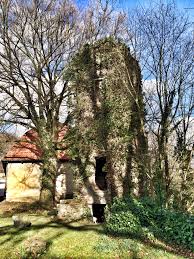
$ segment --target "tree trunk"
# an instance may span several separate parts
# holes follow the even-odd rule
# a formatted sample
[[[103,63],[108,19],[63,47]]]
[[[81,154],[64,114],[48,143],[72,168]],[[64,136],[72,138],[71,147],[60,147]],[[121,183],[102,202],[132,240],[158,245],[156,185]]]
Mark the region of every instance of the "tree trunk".
[[[133,138],[135,148],[133,156],[135,161],[136,161],[138,172],[138,193],[140,197],[143,197],[148,195],[148,181],[147,176],[149,168],[148,153],[148,148],[147,137],[145,131],[145,121],[144,123],[145,114],[142,97],[140,96],[138,101],[138,105],[136,102],[132,107],[132,113],[133,111],[132,117],[132,123],[130,129],[131,129],[131,133],[134,134],[134,140]]]
[[[138,176],[139,192],[139,196],[142,197],[147,196],[148,194],[148,183],[147,174],[149,169],[148,162],[148,149],[147,140],[145,135],[141,128],[140,130],[139,128],[139,133],[137,137],[138,139],[137,157],[138,161],[138,171],[139,175]]]
[[[55,201],[56,185],[57,167],[57,158],[53,156],[54,157],[47,157],[44,161],[43,159],[42,173],[41,186],[40,197],[40,201],[42,204],[43,205],[47,207],[51,207],[55,206]]]
[[[170,171],[169,166],[168,147],[168,133],[169,135],[168,127],[166,119],[161,130],[161,133],[159,137],[158,147],[159,153],[159,161],[160,165],[159,166],[161,171],[159,176],[162,178],[158,180],[160,181],[162,186],[161,186],[164,198],[163,196],[163,198],[166,204],[167,204],[170,193],[169,194],[170,182]]]
[[[53,207],[55,204],[56,183],[58,164],[57,154],[55,145],[57,136],[58,135],[54,133],[53,134],[52,129],[50,133],[47,128],[43,127],[41,131],[40,133],[39,131],[40,142],[40,146],[42,150],[42,158],[43,162],[42,167],[42,176],[41,183],[40,198],[40,202],[45,206],[49,207]]]
[[[167,139],[164,147],[164,165],[165,181],[165,185],[166,197],[166,201],[167,203],[170,195],[170,176],[169,161],[168,152],[167,147],[168,141]]]

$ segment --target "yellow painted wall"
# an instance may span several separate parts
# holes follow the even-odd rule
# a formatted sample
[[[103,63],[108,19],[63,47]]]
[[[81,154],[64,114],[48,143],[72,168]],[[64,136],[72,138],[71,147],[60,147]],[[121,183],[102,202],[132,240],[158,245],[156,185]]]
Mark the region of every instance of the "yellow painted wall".
[[[38,164],[28,163],[9,163],[7,166],[7,183],[6,200],[8,201],[12,201],[27,202],[39,200],[40,192],[40,180],[41,172],[40,168]]]
[[[8,163],[6,170],[7,172],[7,179],[6,183],[7,187],[6,194],[6,201],[15,202],[29,202],[38,201],[40,196],[40,189],[41,187],[40,180],[42,172],[41,173],[40,165],[31,163]],[[60,199],[65,199],[66,195],[70,195],[77,191],[84,197],[89,204],[95,203],[99,203],[106,204],[107,198],[107,192],[99,190],[95,183],[95,173],[93,173],[91,177],[88,178],[88,182],[84,185],[81,181],[81,189],[77,190],[77,186],[74,180],[74,173],[75,167],[70,163],[59,163],[56,184],[56,198],[59,202]],[[93,190],[91,193],[91,189]]]

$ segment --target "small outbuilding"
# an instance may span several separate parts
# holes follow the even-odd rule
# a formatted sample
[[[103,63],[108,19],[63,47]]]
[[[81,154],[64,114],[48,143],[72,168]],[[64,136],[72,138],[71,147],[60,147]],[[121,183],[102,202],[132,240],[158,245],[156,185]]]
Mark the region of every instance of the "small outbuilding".
[[[40,197],[41,180],[42,170],[42,152],[36,143],[37,143],[38,135],[34,130],[29,130],[23,135],[19,141],[15,142],[8,152],[2,160],[4,170],[6,177],[6,201],[29,202],[38,201]],[[58,151],[58,158],[57,187],[56,194],[59,199],[68,196],[72,196],[73,190],[73,177],[72,168],[70,160],[64,151]],[[60,132],[58,137],[59,141],[63,138],[66,131],[67,130],[63,128]]]
[[[102,170],[106,161],[100,157],[96,158],[96,169],[94,173],[89,176],[87,180],[83,181],[79,176],[77,168],[73,160],[69,158],[64,150],[58,150],[58,167],[56,183],[56,198],[58,205],[59,216],[64,217],[71,217],[73,218],[80,217],[85,213],[85,209],[89,208],[93,216],[97,218],[99,223],[103,220],[104,210],[107,200],[106,172]],[[38,140],[38,134],[33,130],[29,130],[22,136],[20,140],[17,140],[9,150],[2,160],[2,162],[6,178],[6,201],[11,202],[32,202],[39,201],[40,196],[42,169],[42,152],[36,143]],[[58,133],[58,142],[61,143],[68,129],[64,128]]]

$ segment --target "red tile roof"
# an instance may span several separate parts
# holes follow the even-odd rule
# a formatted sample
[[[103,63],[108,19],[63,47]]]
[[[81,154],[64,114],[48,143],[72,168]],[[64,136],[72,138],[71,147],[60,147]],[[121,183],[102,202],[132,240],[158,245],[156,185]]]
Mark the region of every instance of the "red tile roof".
[[[36,144],[38,140],[38,135],[36,131],[34,130],[29,130],[23,135],[19,141],[20,142],[15,142],[14,144],[3,159],[3,161],[40,161],[42,158],[42,151],[40,147]],[[67,161],[69,159],[65,151],[63,150],[59,150],[57,155],[58,159]],[[58,134],[58,142],[60,143],[64,137],[67,131],[67,127],[63,127]]]

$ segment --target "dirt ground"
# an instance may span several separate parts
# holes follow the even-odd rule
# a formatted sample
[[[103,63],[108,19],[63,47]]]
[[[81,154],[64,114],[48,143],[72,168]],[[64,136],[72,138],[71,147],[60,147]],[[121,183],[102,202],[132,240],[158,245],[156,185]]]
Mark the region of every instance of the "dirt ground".
[[[0,202],[0,216],[11,216],[16,213],[21,213],[25,212],[32,213],[41,213],[45,211],[45,210],[40,207],[40,204],[36,203],[31,204],[22,202],[8,202],[4,200]]]

